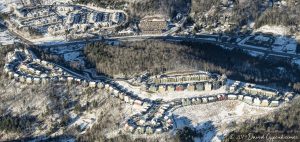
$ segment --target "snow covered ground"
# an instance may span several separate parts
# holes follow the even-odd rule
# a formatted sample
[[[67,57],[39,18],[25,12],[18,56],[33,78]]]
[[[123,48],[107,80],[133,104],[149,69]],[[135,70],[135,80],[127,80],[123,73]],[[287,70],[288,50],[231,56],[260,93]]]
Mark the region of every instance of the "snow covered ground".
[[[290,38],[283,36],[279,36],[275,38],[275,41],[272,47],[273,52],[274,51],[281,52],[296,53],[297,43],[295,39]]]
[[[65,43],[65,36],[56,36],[46,35],[42,38],[34,39],[28,39],[35,44],[40,45],[52,45],[61,44]]]
[[[67,61],[72,61],[78,58],[81,54],[80,52],[72,52],[64,54],[64,60]]]
[[[254,57],[261,57],[265,55],[264,53],[255,51],[247,50],[245,51],[249,52],[247,53]]]
[[[251,106],[243,102],[235,101],[231,101],[227,101],[217,102],[214,103],[198,105],[183,107],[177,109],[172,113],[175,117],[175,125],[177,128],[181,128],[185,126],[190,126],[194,127],[204,133],[203,138],[196,139],[196,141],[221,141],[223,137],[233,129],[233,124],[238,124],[248,119],[254,119],[258,117],[261,117],[275,110],[275,108],[268,108]]]
[[[54,3],[65,3],[72,2],[72,0],[42,0],[42,2],[43,4],[50,5]]]
[[[287,35],[291,34],[289,32],[289,28],[288,28],[284,26],[272,26],[267,25],[263,26],[253,32],[271,33],[272,33],[276,35]]]
[[[297,42],[295,39],[286,37],[287,36],[277,36],[275,37],[274,38],[274,42],[271,46],[272,50],[276,52],[285,52],[293,54],[296,54]],[[268,48],[257,46],[245,44],[252,36],[248,36],[239,42],[238,45],[240,45],[242,47],[244,46],[254,48],[265,50],[269,50]],[[259,35],[257,36],[254,37],[254,38],[259,41],[264,41],[269,40],[269,38]],[[250,53],[251,55],[254,53]]]
[[[20,41],[14,37],[6,30],[2,31],[4,30],[0,29],[0,45],[6,45],[13,44],[15,42]]]

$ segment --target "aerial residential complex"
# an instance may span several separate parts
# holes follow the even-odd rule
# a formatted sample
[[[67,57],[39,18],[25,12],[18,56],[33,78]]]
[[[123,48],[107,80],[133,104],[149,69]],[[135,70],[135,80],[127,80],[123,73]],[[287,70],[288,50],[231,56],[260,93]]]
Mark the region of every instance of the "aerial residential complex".
[[[122,1],[48,0],[8,0],[0,3],[0,53],[3,57],[1,61],[0,96],[0,141],[126,141],[176,141],[224,141],[240,130],[257,129],[251,125],[266,124],[264,129],[279,131],[286,128],[288,122],[289,129],[298,129],[298,125],[292,125],[292,121],[297,121],[295,102],[299,101],[300,81],[300,43],[299,28],[290,17],[288,26],[278,25],[285,16],[277,19],[273,25],[263,21],[276,10],[280,14],[293,5],[298,5],[297,1],[279,0],[266,0],[258,3],[228,0],[216,3],[197,0],[180,0],[172,2],[167,1],[156,3],[151,0],[146,2],[126,0]],[[283,119],[286,123],[276,122]],[[262,13],[255,13],[256,9]]]

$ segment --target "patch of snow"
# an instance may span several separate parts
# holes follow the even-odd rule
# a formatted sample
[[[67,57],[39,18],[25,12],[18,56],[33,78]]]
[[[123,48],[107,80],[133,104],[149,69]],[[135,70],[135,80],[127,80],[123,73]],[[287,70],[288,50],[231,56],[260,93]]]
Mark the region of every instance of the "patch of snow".
[[[267,41],[271,38],[260,35],[257,35],[259,36],[255,36],[255,40],[266,41]]]
[[[270,33],[272,33],[276,35],[289,35],[289,31],[288,33],[289,29],[287,27],[283,26],[273,26],[265,25],[261,27],[260,28],[255,30],[254,32]]]
[[[46,45],[53,45],[65,43],[65,36],[56,36],[46,35],[42,38],[34,39],[27,39],[29,40],[35,44]]]
[[[255,51],[247,50],[246,50],[251,56],[256,57],[261,57],[265,55],[264,53]]]
[[[72,53],[68,53],[64,54],[64,60],[68,61],[72,61],[76,59],[80,56],[80,52],[70,52]]]
[[[14,44],[14,42],[18,42],[19,40],[12,36],[7,30],[1,31],[1,28],[0,31],[0,45],[5,45]]]

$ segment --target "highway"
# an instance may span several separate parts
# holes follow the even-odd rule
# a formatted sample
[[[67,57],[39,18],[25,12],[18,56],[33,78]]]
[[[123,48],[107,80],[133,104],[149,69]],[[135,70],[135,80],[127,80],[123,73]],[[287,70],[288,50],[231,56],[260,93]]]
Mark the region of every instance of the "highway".
[[[167,40],[172,41],[181,41],[194,42],[205,43],[209,43],[217,45],[222,45],[226,47],[239,49],[252,51],[264,53],[266,58],[267,55],[271,55],[283,57],[287,57],[291,59],[294,58],[300,58],[300,54],[296,54],[281,52],[260,48],[248,46],[238,45],[235,43],[222,42],[210,40],[204,38],[200,38],[184,36],[173,36],[167,35],[163,34],[165,35],[138,35],[130,36],[110,37],[106,37],[104,41],[137,41],[151,39]],[[89,40],[85,40],[71,41],[55,45],[37,45],[40,46],[49,46],[53,47],[70,45],[77,44],[86,44],[98,41],[103,41],[102,37]],[[22,42],[29,46],[33,46],[35,44],[30,41],[11,30],[9,30],[12,35],[19,38]]]

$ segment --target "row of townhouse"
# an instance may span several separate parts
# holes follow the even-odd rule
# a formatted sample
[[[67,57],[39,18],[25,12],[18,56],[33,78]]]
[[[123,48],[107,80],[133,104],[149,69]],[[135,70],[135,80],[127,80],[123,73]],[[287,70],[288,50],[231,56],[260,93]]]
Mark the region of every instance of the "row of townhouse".
[[[232,93],[236,92],[239,88],[247,94],[253,95],[256,96],[266,97],[270,98],[279,96],[279,91],[278,91],[275,89],[269,88],[262,86],[253,84],[245,83],[244,85],[239,81],[235,81],[234,83],[229,86],[229,91]]]
[[[228,100],[237,100],[242,101],[248,104],[256,106],[267,107],[276,107],[280,105],[283,101],[266,99],[260,99],[260,98],[247,95],[226,94],[218,94],[220,95],[208,96],[204,97],[186,98],[181,99],[181,103],[180,101],[177,105],[181,105],[185,106],[192,105],[202,104],[219,101]]]
[[[187,75],[183,75],[167,76],[162,76],[164,75],[152,77],[150,80],[151,83],[161,84],[164,83],[169,83],[180,82],[184,82],[201,81],[207,81],[211,79],[214,79],[212,78],[214,77],[209,74],[191,74]]]
[[[219,89],[222,85],[222,82],[218,81],[210,82],[206,81],[204,82],[187,83],[181,84],[157,84],[159,85],[153,84],[149,84],[146,86],[146,90],[153,92],[158,92],[162,93],[165,92],[182,91],[208,91],[215,90]]]
[[[253,95],[257,95],[270,97],[274,97],[278,96],[279,92],[277,90],[269,88],[262,87],[252,84],[246,84],[244,88],[244,91],[249,94]]]

